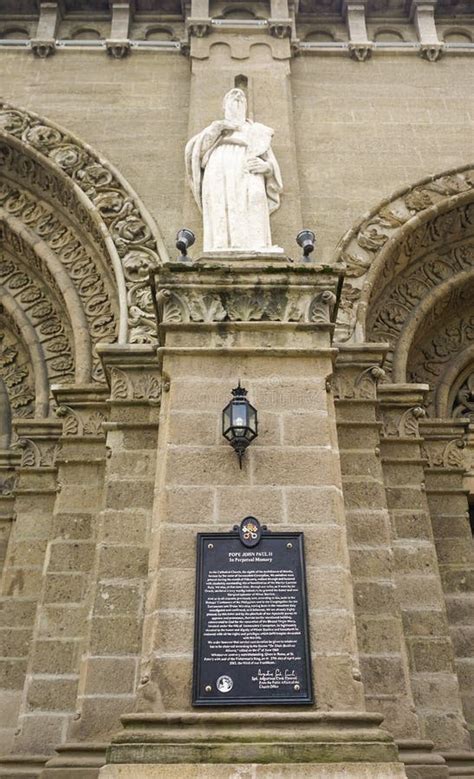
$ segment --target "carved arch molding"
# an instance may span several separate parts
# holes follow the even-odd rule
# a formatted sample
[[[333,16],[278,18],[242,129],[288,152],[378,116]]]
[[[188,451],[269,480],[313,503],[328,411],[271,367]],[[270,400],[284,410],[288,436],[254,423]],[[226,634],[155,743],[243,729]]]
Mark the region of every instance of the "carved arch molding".
[[[389,380],[398,383],[412,382],[429,384],[431,388],[428,411],[432,416],[443,417],[452,415],[474,419],[474,166],[466,166],[422,181],[410,188],[397,192],[368,214],[343,237],[337,248],[336,262],[346,262],[347,270],[337,331],[337,340],[348,342],[388,342],[390,349],[384,366]]]
[[[167,259],[165,247],[155,224],[136,194],[118,172],[92,149],[70,133],[34,114],[0,102],[0,439],[11,416],[48,416],[51,383],[101,383],[104,379],[100,362],[94,348],[97,342],[150,343],[155,340],[156,328],[147,278],[149,270]]]

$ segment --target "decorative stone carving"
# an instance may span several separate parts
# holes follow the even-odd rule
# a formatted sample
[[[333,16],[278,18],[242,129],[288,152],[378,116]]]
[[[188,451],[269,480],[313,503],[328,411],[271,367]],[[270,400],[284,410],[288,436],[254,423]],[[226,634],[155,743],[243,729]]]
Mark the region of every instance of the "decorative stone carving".
[[[420,56],[430,62],[435,62],[439,60],[443,53],[444,49],[444,44],[440,43],[441,44],[421,44],[419,50]]]
[[[131,50],[131,45],[129,40],[110,40],[110,39],[106,41],[106,48],[107,54],[113,58],[118,59],[122,59],[129,55]]]
[[[273,321],[329,324],[336,298],[331,290],[315,291],[292,289],[277,289],[267,290],[257,287],[251,290],[229,289],[208,292],[197,287],[184,288],[180,290],[160,290],[161,312],[161,321],[166,324],[190,322],[255,321]]]
[[[372,44],[368,43],[358,44],[349,42],[348,47],[349,52],[351,57],[357,61],[363,62],[370,58],[372,54]]]
[[[10,448],[21,453],[21,467],[49,467],[53,466],[57,455],[61,449],[58,443],[51,442],[39,444],[34,440],[24,437],[17,437]]]
[[[159,377],[151,373],[143,372],[139,372],[132,374],[129,371],[125,372],[117,368],[113,367],[110,372],[111,388],[111,396],[112,400],[145,400],[157,403],[161,400],[162,388],[162,382]]]
[[[474,370],[466,379],[457,392],[455,401],[453,405],[453,417],[468,419],[470,423],[474,423]]]
[[[11,331],[7,332],[4,322],[0,319],[0,364],[0,377],[6,388],[12,415],[25,417],[32,416],[34,412],[34,381],[30,363]]]
[[[247,102],[244,92],[240,89],[231,89],[224,98],[224,119],[215,121],[188,142],[185,152],[186,169],[190,186],[197,204],[203,214],[204,236],[204,251],[230,250],[235,252],[250,251],[283,251],[271,244],[270,224],[269,215],[279,207],[282,184],[280,169],[271,148],[273,129],[246,119]]]
[[[428,381],[432,383],[439,377],[444,366],[458,353],[474,341],[474,315],[466,317],[462,317],[457,320],[446,323],[440,328],[435,336],[431,338],[428,344],[423,344],[423,348],[420,354],[421,359],[417,359],[416,354],[412,359],[412,368],[410,372],[411,379],[417,381]]]
[[[46,199],[68,211],[87,234],[101,249],[102,253],[116,273],[122,265],[129,315],[129,329],[128,340],[133,343],[145,343],[156,341],[156,329],[150,300],[148,309],[141,307],[148,297],[142,293],[147,285],[143,279],[132,282],[125,272],[126,258],[130,251],[142,253],[142,261],[149,268],[157,267],[159,260],[168,260],[162,240],[153,222],[136,195],[112,167],[72,135],[32,114],[12,107],[5,103],[0,103],[0,163],[5,171],[28,186],[38,186]],[[88,200],[84,204],[79,201],[73,185],[79,186]]]
[[[462,468],[464,464],[464,455],[463,451],[465,444],[462,438],[457,438],[447,442],[444,440],[432,440],[422,445],[421,449],[423,457],[426,461],[427,468]]]
[[[85,316],[88,322],[88,330],[93,343],[111,341],[116,338],[118,326],[112,299],[113,292],[106,281],[104,270],[98,261],[88,249],[80,235],[73,229],[73,225],[64,221],[60,212],[49,208],[44,202],[40,202],[30,193],[0,180],[0,206],[8,213],[19,219],[38,235],[52,250],[67,270],[70,280],[82,302]],[[39,260],[37,256],[21,237],[17,236],[8,226],[3,226],[3,240],[15,249],[18,256],[27,259],[29,267],[38,267]],[[97,355],[93,354],[92,379],[103,380],[102,368]],[[43,262],[39,268],[42,279],[46,278],[61,298],[61,292],[57,287],[55,279],[49,274]]]
[[[46,40],[32,39],[30,43],[32,52],[36,57],[44,59],[54,54],[56,50],[56,44],[54,40]]]
[[[94,437],[99,437],[103,436],[103,424],[106,420],[105,414],[98,410],[77,410],[65,405],[61,405],[56,408],[56,413],[57,417],[64,419],[63,430],[63,435],[67,437],[71,436]]]
[[[387,201],[373,211],[343,237],[338,246],[335,260],[347,262],[348,275],[352,277],[352,289],[359,289],[359,303],[342,294],[337,335],[339,340],[344,341],[354,338],[356,322],[361,322],[357,337],[366,340],[364,310],[373,308],[367,306],[367,298],[373,291],[380,294],[380,288],[397,275],[418,256],[426,252],[435,245],[441,245],[455,235],[462,239],[463,235],[468,236],[474,222],[474,203],[454,205],[447,211],[449,199],[459,194],[471,192],[474,188],[474,171],[473,167],[459,169],[440,176],[433,176],[406,190],[397,192]],[[376,283],[372,274],[370,284],[366,286],[367,275],[383,253]],[[432,218],[424,219],[424,214],[432,209]]]
[[[331,384],[334,392],[335,398],[341,400],[375,400],[376,396],[376,390],[378,382],[385,378],[385,372],[379,365],[374,365],[366,368],[360,372],[354,377],[348,372],[337,371],[333,376],[331,380]]]
[[[426,417],[426,410],[420,406],[415,406],[405,410],[389,407],[384,409],[383,418],[382,436],[385,438],[401,437],[416,438],[420,437],[419,430],[419,421]]]
[[[286,20],[274,20],[270,19],[268,25],[269,33],[274,37],[278,39],[291,38],[292,32],[292,27],[290,19]]]
[[[72,337],[69,323],[64,321],[64,313],[57,304],[57,297],[44,292],[38,277],[33,270],[38,261],[34,252],[24,245],[22,239],[15,240],[18,255],[29,261],[27,266],[17,266],[13,258],[6,255],[0,255],[0,285],[16,300],[19,307],[24,308],[42,346],[49,378],[64,381],[72,381],[74,373],[74,361],[71,343]],[[56,283],[46,269],[43,269],[42,277],[55,291]]]

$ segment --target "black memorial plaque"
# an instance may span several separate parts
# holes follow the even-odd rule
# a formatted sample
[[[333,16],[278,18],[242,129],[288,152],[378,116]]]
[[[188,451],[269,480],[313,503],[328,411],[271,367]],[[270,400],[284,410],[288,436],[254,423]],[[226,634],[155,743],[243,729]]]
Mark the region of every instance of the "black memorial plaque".
[[[193,701],[194,706],[228,705],[309,704],[313,703],[310,658],[303,538],[302,532],[268,532],[252,517],[248,517],[231,533],[199,533],[197,539],[197,559]]]

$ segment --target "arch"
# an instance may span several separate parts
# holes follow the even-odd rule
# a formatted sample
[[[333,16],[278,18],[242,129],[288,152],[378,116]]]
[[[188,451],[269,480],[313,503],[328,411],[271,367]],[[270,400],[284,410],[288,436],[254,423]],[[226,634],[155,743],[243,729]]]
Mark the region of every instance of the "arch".
[[[155,326],[147,281],[149,269],[169,259],[160,233],[144,205],[119,172],[89,146],[67,131],[31,112],[0,102],[0,162],[4,175],[17,181],[65,213],[87,239],[94,242],[97,251],[105,260],[114,277],[119,308],[118,342],[147,343],[155,341]]]
[[[389,27],[383,27],[375,29],[373,37],[375,42],[382,41],[404,41],[405,39],[401,31],[395,28]]]
[[[306,34],[304,40],[310,42],[335,42],[337,39],[333,32],[327,29],[319,28],[310,31]]]
[[[469,357],[474,340],[474,316],[471,309],[474,296],[474,169],[469,166],[424,180],[411,188],[400,191],[369,213],[349,231],[339,244],[337,259],[347,261],[349,290],[342,305],[343,313],[339,325],[340,339],[356,342],[388,342],[389,348],[384,366],[390,381],[403,384],[407,382],[428,383],[431,389],[428,401],[428,413],[448,415],[453,409],[453,400],[461,385],[459,375]]]
[[[445,42],[449,43],[449,42],[472,43],[474,39],[472,34],[469,29],[460,27],[452,27],[444,30],[442,37]]]
[[[446,233],[452,230],[453,219],[457,220],[457,227],[471,227],[474,216],[474,165],[467,165],[441,174],[428,177],[418,182],[413,186],[400,189],[366,214],[344,235],[336,248],[335,263],[345,262],[347,269],[336,333],[338,341],[362,342],[367,340],[367,315],[374,289],[384,287],[402,267],[407,266],[420,251],[425,252],[446,240]]]
[[[100,31],[95,28],[92,28],[80,26],[72,29],[70,36],[70,40],[102,40],[103,37]]]
[[[165,40],[173,41],[178,40],[172,28],[167,26],[159,25],[153,25],[146,28],[144,36],[145,40]]]

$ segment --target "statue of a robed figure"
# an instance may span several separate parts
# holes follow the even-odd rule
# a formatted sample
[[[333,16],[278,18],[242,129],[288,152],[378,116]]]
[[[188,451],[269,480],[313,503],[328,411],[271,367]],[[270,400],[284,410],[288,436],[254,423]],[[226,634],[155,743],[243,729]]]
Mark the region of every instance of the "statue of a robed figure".
[[[202,212],[204,232],[203,247],[205,252],[223,250],[239,252],[262,252],[283,251],[271,244],[270,214],[279,207],[282,182],[278,163],[271,148],[273,129],[246,118],[247,102],[243,90],[235,88],[226,93],[223,101],[224,119],[215,121],[190,140],[186,146],[185,155],[186,167],[189,183],[198,206]]]

